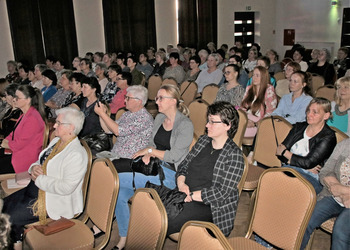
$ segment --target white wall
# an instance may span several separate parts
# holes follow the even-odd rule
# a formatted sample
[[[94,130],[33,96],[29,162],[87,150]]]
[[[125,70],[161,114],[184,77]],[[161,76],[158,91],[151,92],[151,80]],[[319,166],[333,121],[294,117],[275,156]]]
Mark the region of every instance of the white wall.
[[[85,53],[89,51],[93,52],[105,52],[105,38],[104,31],[103,16],[102,1],[90,0],[73,0],[74,11],[75,15],[76,30],[77,36],[78,50],[79,56],[85,56]]]
[[[14,52],[13,50],[11,36],[9,22],[7,11],[7,9],[6,0],[0,0],[0,53],[0,78],[4,77],[8,74],[6,62],[9,60],[14,60]]]
[[[167,44],[173,44],[175,47],[177,43],[177,36],[176,13],[176,0],[155,0],[155,11],[156,21],[157,43],[157,47],[160,48],[162,47],[166,49]]]

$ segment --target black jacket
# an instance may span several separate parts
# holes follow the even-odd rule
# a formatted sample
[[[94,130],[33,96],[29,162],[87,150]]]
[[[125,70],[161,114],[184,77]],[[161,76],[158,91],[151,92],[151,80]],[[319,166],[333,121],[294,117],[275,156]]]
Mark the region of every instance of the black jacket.
[[[313,168],[318,165],[323,166],[327,159],[328,159],[337,143],[335,133],[326,123],[322,130],[316,135],[309,140],[309,153],[305,156],[300,156],[293,154],[291,160],[290,165],[298,167],[305,169],[309,169]],[[305,122],[300,123],[296,123],[291,130],[286,138],[282,143],[289,151],[295,143],[303,138],[304,131],[305,131],[309,123]]]

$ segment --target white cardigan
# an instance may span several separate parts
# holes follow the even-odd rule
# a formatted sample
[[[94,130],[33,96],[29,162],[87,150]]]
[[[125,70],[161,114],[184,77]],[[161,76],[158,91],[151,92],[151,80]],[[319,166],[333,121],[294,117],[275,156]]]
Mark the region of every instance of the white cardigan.
[[[77,137],[71,142],[58,154],[51,159],[47,165],[47,175],[41,175],[37,177],[35,183],[38,188],[46,192],[46,209],[49,217],[55,220],[59,219],[61,216],[69,219],[74,217],[74,215],[83,211],[83,202],[82,185],[87,166],[88,157],[86,151],[80,143],[79,139]],[[52,141],[47,148],[40,153],[39,159],[46,150],[57,142],[60,138],[56,137]],[[32,164],[29,169],[29,173],[31,173],[32,167],[39,164],[39,160]]]

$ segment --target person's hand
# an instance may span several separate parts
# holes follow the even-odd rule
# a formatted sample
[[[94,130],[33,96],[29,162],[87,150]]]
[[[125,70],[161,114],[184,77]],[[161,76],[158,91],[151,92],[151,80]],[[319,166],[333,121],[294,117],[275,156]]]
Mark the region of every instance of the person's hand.
[[[255,127],[255,122],[253,121],[248,119],[247,126],[248,127],[250,128]]]
[[[150,158],[151,156],[147,154],[142,157],[142,161],[147,165],[148,165],[150,161]]]
[[[287,148],[282,144],[278,145],[278,146],[276,150],[276,155],[280,155],[278,156],[282,155],[282,152]]]
[[[4,148],[8,149],[9,148],[8,141],[7,139],[3,139],[1,145],[2,148]]]
[[[350,193],[346,193],[348,194],[341,195],[340,197],[342,200],[343,205],[347,208],[350,208]],[[349,186],[348,188],[350,188]]]
[[[138,157],[139,156],[143,156],[147,154],[148,154],[148,148],[144,148],[146,149],[142,149],[135,153],[132,157],[134,159]]]
[[[99,101],[98,100],[98,105],[95,105],[94,110],[96,114],[100,116],[102,114],[107,112],[107,107]]]
[[[184,202],[191,202],[192,200],[191,196],[190,195],[190,190],[188,185],[183,182],[184,183],[179,183],[178,186],[179,191],[180,191],[186,194],[187,195],[185,199],[184,198]]]
[[[337,197],[341,197],[343,194],[343,185],[342,185],[338,183],[334,184],[332,184],[328,186],[328,190],[331,192],[333,196]]]
[[[309,172],[316,174],[318,174],[321,169],[321,167],[322,166],[318,165],[317,166],[311,169],[308,169]]]
[[[32,167],[31,175],[31,179],[34,181],[35,181],[37,177],[44,174],[42,169],[41,165],[36,165]]]

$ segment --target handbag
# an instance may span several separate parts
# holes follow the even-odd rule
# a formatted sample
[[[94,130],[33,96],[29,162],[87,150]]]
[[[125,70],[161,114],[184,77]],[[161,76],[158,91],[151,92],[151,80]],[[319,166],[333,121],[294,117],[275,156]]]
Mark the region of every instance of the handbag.
[[[103,132],[99,132],[99,133],[91,135],[86,135],[81,138],[82,139],[87,143],[91,150],[95,152],[95,153],[105,151],[110,151],[112,147],[112,141],[111,137],[112,135],[107,134]]]
[[[157,185],[152,183],[148,181],[145,185],[145,188],[150,188],[155,189],[159,196],[166,210],[168,217],[168,219],[173,219],[178,215],[180,214],[183,209],[184,199],[185,199],[187,195],[183,192],[179,191],[176,189],[170,189],[163,185]]]
[[[132,169],[133,173],[133,181],[132,181],[134,192],[136,189],[134,180],[135,178],[135,174],[136,172],[141,173],[147,176],[154,176],[159,175],[159,178],[162,185],[165,178],[164,173],[162,168],[160,159],[153,157],[150,158],[150,162],[147,164],[144,163],[142,159],[143,156],[139,156],[131,161],[130,168]]]
[[[40,232],[45,235],[49,235],[62,231],[71,227],[75,225],[76,224],[72,221],[63,217],[59,218],[61,219],[55,220],[50,222],[45,225],[34,225],[33,227]]]

